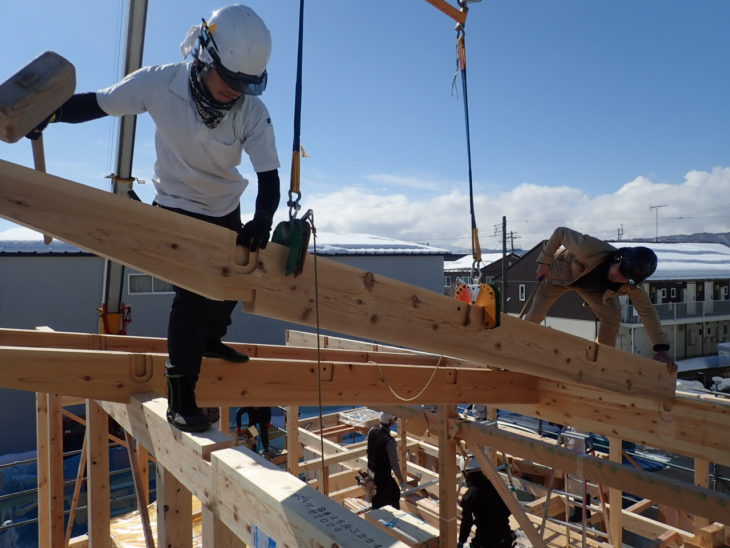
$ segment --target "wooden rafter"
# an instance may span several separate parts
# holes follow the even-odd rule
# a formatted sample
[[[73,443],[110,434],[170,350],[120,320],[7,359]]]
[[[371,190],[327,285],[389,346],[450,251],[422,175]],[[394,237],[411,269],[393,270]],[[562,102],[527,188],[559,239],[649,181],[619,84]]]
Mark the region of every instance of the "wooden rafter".
[[[272,243],[261,253],[253,271],[247,274],[243,249],[235,245],[235,233],[219,227],[0,160],[0,215],[9,219],[212,298],[244,301],[249,312],[312,326],[318,317],[321,328],[460,358],[500,368],[632,395],[638,398],[670,403],[674,396],[674,380],[660,363],[611,348],[599,348],[593,342],[504,315],[499,329],[487,330],[483,328],[483,311],[442,295],[319,257],[318,314],[314,314],[315,300],[313,261],[308,261],[302,275],[294,280],[283,275],[287,249]],[[119,229],[119,219],[125,219],[124,231]]]

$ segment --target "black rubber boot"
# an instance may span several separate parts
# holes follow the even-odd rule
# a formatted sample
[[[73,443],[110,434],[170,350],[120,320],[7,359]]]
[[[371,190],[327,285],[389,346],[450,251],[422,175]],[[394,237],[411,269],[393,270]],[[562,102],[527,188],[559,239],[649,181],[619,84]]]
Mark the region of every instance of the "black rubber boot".
[[[207,415],[197,406],[195,398],[195,385],[199,376],[166,375],[168,388],[168,398],[167,421],[181,431],[190,432],[201,432],[209,430],[211,425]]]

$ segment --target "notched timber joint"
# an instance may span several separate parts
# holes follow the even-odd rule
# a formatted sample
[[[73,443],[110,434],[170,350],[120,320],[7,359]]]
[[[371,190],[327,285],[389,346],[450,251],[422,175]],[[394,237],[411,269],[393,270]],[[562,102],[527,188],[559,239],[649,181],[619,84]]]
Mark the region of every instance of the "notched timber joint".
[[[142,384],[147,382],[152,378],[153,372],[153,362],[150,356],[145,355],[147,354],[133,353],[129,355],[129,374],[130,378],[133,382]]]
[[[238,266],[243,268],[237,270],[237,272],[243,274],[250,274],[259,266],[259,250],[256,250],[251,257],[251,252],[248,248],[238,245],[235,246],[234,263]]]

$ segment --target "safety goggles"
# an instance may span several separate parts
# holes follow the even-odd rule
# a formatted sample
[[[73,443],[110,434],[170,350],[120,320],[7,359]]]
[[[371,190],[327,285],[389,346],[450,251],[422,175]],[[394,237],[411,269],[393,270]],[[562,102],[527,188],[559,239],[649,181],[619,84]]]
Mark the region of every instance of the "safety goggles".
[[[218,47],[206,21],[202,18],[199,41],[201,45],[210,55],[214,63],[215,69],[218,74],[227,86],[246,95],[261,95],[266,88],[267,82],[267,72],[266,70],[259,76],[245,74],[228,70],[221,61]]]

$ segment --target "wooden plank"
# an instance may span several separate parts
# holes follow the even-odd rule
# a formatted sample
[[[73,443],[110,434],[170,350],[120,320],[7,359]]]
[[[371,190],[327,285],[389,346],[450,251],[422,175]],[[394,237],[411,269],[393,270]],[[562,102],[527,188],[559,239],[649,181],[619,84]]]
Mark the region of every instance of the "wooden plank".
[[[354,548],[382,546],[405,547],[406,545],[349,512],[341,506],[252,452],[241,448],[232,448],[215,452],[210,461],[215,471],[216,487],[214,491],[221,497],[216,500],[215,509],[220,519],[248,545],[260,545],[253,542],[256,532],[287,546],[345,546]],[[235,490],[236,496],[223,497],[219,495]]]
[[[213,512],[208,506],[202,506],[202,546],[212,546],[216,548],[246,548],[246,544],[241,540],[229,529],[225,525]]]
[[[437,415],[439,426],[439,458],[438,463],[439,485],[439,548],[455,548],[458,534],[457,521],[457,486],[454,480],[457,471],[456,462],[456,440],[453,435],[456,431],[449,431],[449,419],[457,415],[455,406],[443,406],[438,408]]]
[[[48,394],[39,392],[36,395],[36,431],[37,453],[38,501],[38,537],[40,546],[51,546],[50,533],[50,485],[49,481],[50,467],[49,436],[48,399]]]
[[[137,451],[137,445],[134,439],[129,433],[125,431],[125,437],[131,470],[138,510],[142,526],[145,544],[146,548],[154,548],[154,542],[147,505],[148,505],[145,489],[143,485],[143,475],[140,469],[139,458]]]
[[[89,525],[88,530],[91,545],[95,548],[104,548],[111,547],[110,530],[110,494],[108,432],[108,417],[102,408],[92,400],[88,400],[86,404],[87,435],[89,440],[88,445],[87,480],[87,509]]]
[[[621,509],[622,507],[622,490],[614,487],[609,487],[609,515],[608,526],[610,530],[610,537],[614,546],[621,548],[623,536],[623,517]],[[609,457],[612,463],[619,465],[622,461],[622,439],[612,436],[609,440]]]
[[[486,330],[466,304],[446,296],[319,257],[318,262],[318,314],[314,315],[315,289],[312,261],[306,263],[302,275],[295,279],[287,278],[284,271],[287,248],[272,243],[260,253],[256,269],[248,275],[242,264],[242,248],[236,248],[234,231],[82,185],[0,160],[0,215],[211,298],[252,301],[250,312],[312,326],[316,318],[322,328],[384,342],[485,363],[490,366],[630,394],[637,398],[671,402],[674,394],[674,377],[667,375],[664,364],[607,347],[596,351],[595,343],[505,315],[498,329]],[[133,219],[127,230],[119,231],[117,219]]]
[[[727,426],[730,422],[730,402],[719,398],[701,399],[679,393],[669,411],[652,402],[572,384],[554,382],[546,379],[539,379],[539,402],[535,404],[508,404],[499,406],[506,410],[562,424],[569,424],[582,430],[599,433],[607,437],[619,435],[624,439],[694,457],[705,458],[710,461],[730,466],[730,438],[727,434]]]
[[[134,396],[128,405],[106,402],[101,405],[156,458],[157,464],[171,473],[241,540],[252,545],[257,530],[283,545],[296,546],[302,545],[343,546],[355,548],[395,547],[404,548],[404,544],[396,541],[364,520],[352,515],[339,505],[315,491],[302,482],[256,454],[241,448],[219,448],[228,438],[219,432],[211,431],[200,434],[184,433],[170,426],[165,419],[166,404],[165,399],[146,394]]]
[[[56,394],[48,394],[48,401],[49,462],[50,510],[49,520],[51,529],[50,534],[52,546],[61,546],[65,539],[65,526],[64,503],[65,495],[63,457],[63,430],[60,397]]]
[[[401,401],[399,396],[411,397],[413,403],[431,403],[471,401],[475,397],[501,404],[507,402],[531,402],[537,400],[537,378],[519,373],[470,369],[358,363],[293,361],[253,358],[245,368],[222,360],[208,358],[205,362],[196,390],[198,404],[208,406],[275,405],[284,402],[300,405],[317,405],[319,401],[317,367],[321,367],[321,397],[324,405],[355,405],[365,401],[375,404],[393,404]],[[83,350],[12,347],[3,346],[0,350],[3,369],[0,375],[0,385],[15,389],[53,391],[66,395],[81,396],[108,401],[125,402],[133,394],[153,391],[159,394],[165,394],[164,367],[166,355]]]
[[[362,514],[366,520],[399,539],[412,548],[439,548],[439,530],[425,522],[400,510],[397,510],[391,506],[385,506],[380,508],[367,511]]]
[[[298,428],[299,430],[298,422],[299,410],[299,406],[287,406],[286,411],[286,437],[287,459],[287,470],[295,476],[299,476],[299,463],[301,456],[301,445],[299,441]]]
[[[333,348],[326,347],[320,349],[305,347],[228,342],[226,343],[251,357],[296,360],[317,360],[362,363],[374,363],[452,367],[480,367],[475,364],[456,358],[400,349],[376,344],[368,344],[363,348],[357,349]],[[163,338],[65,332],[46,332],[34,330],[0,328],[0,346],[8,346],[58,348],[92,350],[101,350],[142,353],[167,353],[167,339]]]
[[[128,353],[57,349],[39,349],[8,347],[0,347],[0,355],[3,366],[0,375],[0,385],[21,390],[55,391],[66,396],[78,396],[109,401],[126,402],[132,393],[149,391],[154,388],[148,381],[153,378],[152,362],[148,362],[145,355]],[[154,378],[158,381],[157,389],[162,390],[163,383],[158,382],[164,374],[164,361],[157,360],[157,365]]]
[[[157,488],[157,523],[158,545],[162,547],[192,548],[192,496],[189,490],[162,466],[156,466]]]

